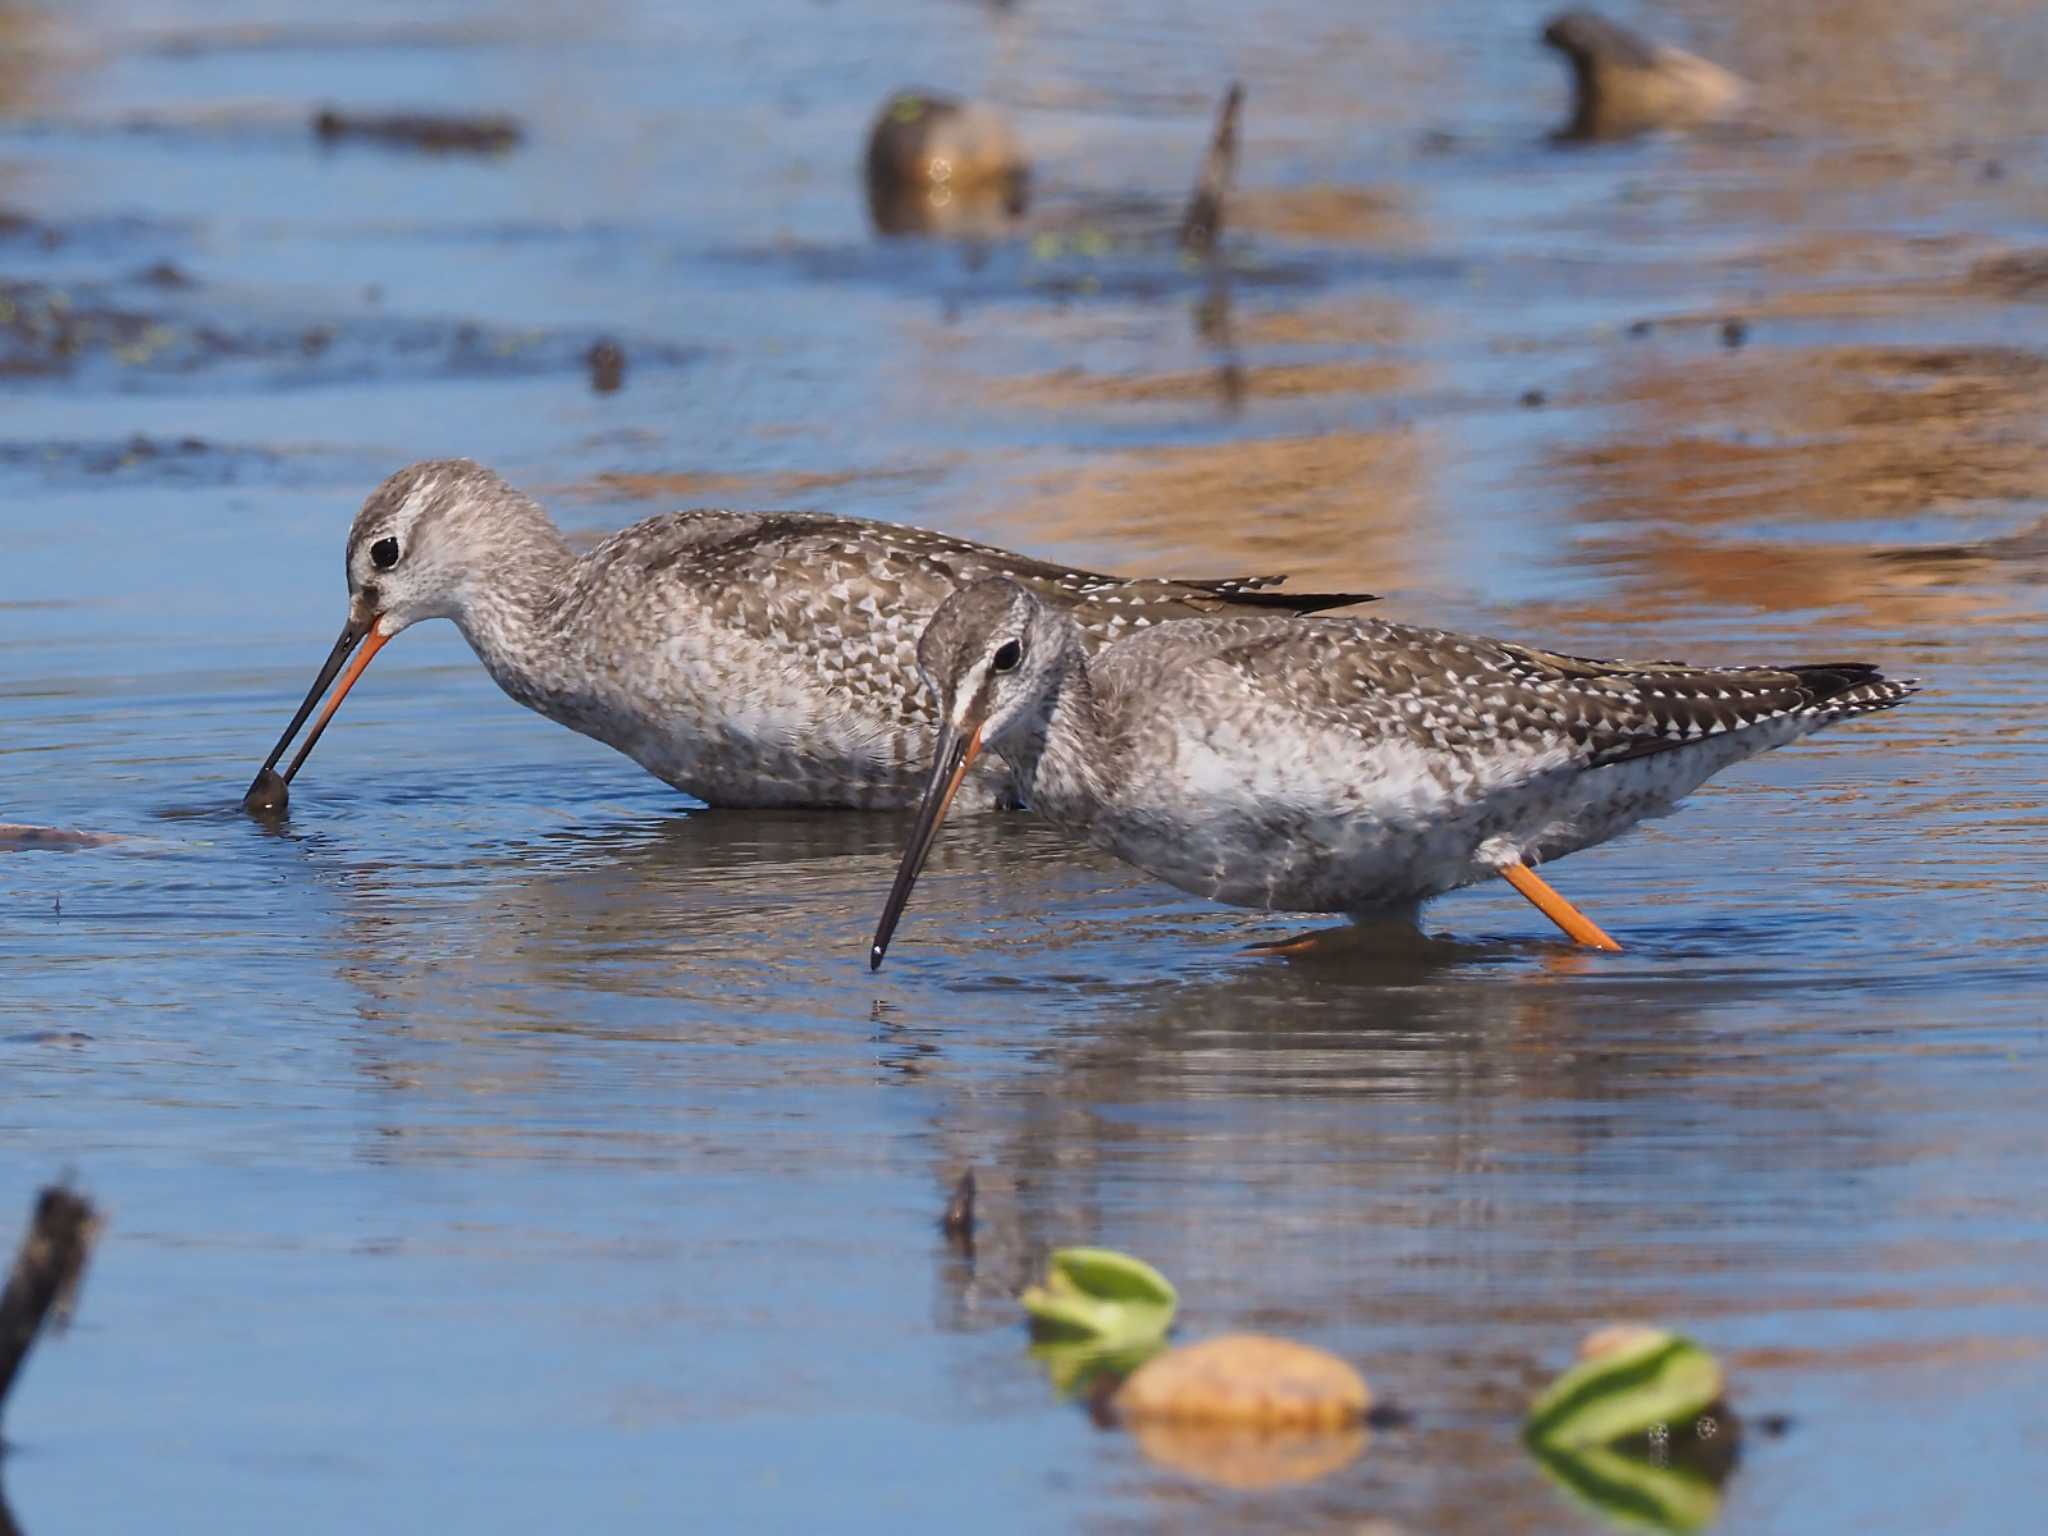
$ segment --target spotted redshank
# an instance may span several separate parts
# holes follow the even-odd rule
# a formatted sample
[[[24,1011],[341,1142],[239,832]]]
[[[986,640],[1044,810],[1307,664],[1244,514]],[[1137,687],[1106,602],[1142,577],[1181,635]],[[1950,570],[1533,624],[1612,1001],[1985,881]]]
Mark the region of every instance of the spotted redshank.
[[[318,677],[244,798],[251,808],[274,807],[367,664],[388,641],[421,619],[451,618],[499,686],[516,701],[625,753],[659,778],[712,805],[886,807],[914,804],[936,737],[937,713],[915,670],[915,641],[939,603],[956,587],[998,575],[1016,580],[1077,623],[1088,645],[1174,619],[1251,612],[1308,612],[1369,600],[1365,595],[1276,593],[1279,577],[1176,581],[1103,576],[908,527],[811,513],[669,512],[624,529],[577,558],[540,504],[473,461],[420,462],[391,476],[366,499],[346,542],[349,618]],[[273,769],[331,684],[335,690],[281,780]],[[973,799],[990,806],[1010,797],[995,763]]]
[[[1721,769],[1844,718],[1894,707],[1918,688],[1861,663],[1734,668],[1581,659],[1471,636],[1363,619],[1226,617],[1125,635],[1091,656],[1073,622],[1015,583],[995,578],[963,589],[942,603],[919,644],[919,665],[939,703],[939,743],[919,813],[870,951],[878,967],[955,790],[985,751],[1006,760],[1025,803],[1058,826],[1182,889],[1255,909],[1411,919],[1425,899],[1499,874],[1574,940],[1604,950],[1620,946],[1535,874],[1534,866],[1604,841],[1663,811]]]

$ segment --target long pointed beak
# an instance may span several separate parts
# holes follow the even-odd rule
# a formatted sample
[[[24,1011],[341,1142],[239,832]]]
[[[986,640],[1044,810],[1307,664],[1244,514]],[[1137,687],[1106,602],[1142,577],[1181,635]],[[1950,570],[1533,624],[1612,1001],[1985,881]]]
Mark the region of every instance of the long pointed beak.
[[[870,952],[870,972],[878,969],[943,820],[969,769],[982,751],[980,727],[964,737],[950,724],[943,726],[934,765],[908,843],[877,928]]]
[[[267,785],[280,758],[339,673],[341,679],[314,726],[281,778],[287,784],[301,767],[341,703],[369,663],[389,638],[377,629],[377,614],[359,618],[353,613],[300,706],[267,757],[244,798],[245,807],[266,803]]]

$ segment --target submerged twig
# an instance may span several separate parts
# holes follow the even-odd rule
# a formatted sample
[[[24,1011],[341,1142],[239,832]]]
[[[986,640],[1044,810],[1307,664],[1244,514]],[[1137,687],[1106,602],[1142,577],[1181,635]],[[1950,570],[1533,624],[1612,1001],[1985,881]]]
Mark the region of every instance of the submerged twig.
[[[969,1168],[963,1172],[956,1184],[940,1223],[942,1233],[958,1247],[971,1249],[975,1224],[976,1181],[973,1169]]]
[[[15,1377],[47,1318],[60,1329],[69,1322],[93,1242],[100,1228],[100,1217],[88,1201],[61,1185],[52,1185],[42,1190],[0,1302],[0,1407],[4,1404]]]
[[[1201,167],[1179,230],[1179,246],[1185,251],[1198,254],[1210,253],[1223,232],[1226,204],[1235,179],[1238,145],[1238,123],[1245,90],[1240,82],[1232,82],[1220,108],[1214,133]]]
[[[467,115],[440,113],[359,114],[329,107],[318,110],[313,119],[313,133],[324,143],[353,140],[377,143],[388,147],[436,153],[459,152],[493,154],[511,150],[522,143],[525,130],[516,119],[500,114]]]

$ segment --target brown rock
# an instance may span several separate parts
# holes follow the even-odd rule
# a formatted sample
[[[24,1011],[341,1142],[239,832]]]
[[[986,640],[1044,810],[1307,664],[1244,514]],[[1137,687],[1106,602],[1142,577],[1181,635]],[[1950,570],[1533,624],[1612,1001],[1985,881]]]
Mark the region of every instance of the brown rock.
[[[1574,78],[1574,114],[1558,137],[1570,140],[1621,138],[1657,129],[1693,127],[1732,116],[1749,100],[1749,85],[1726,69],[1685,51],[1649,41],[1591,10],[1573,10],[1556,15],[1546,24],[1540,40],[1566,57]]]
[[[1241,1490],[1296,1486],[1317,1481],[1345,1467],[1364,1450],[1368,1437],[1364,1427],[1315,1431],[1258,1429],[1242,1425],[1150,1419],[1133,1427],[1139,1449],[1154,1463],[1210,1484]]]
[[[1170,1350],[1146,1363],[1125,1382],[1114,1402],[1119,1414],[1136,1429],[1153,1422],[1239,1426],[1266,1430],[1331,1431],[1358,1425],[1371,1405],[1371,1392],[1363,1377],[1347,1363],[1323,1351],[1288,1340],[1263,1335],[1233,1334]]]
[[[896,92],[885,103],[870,132],[865,166],[871,217],[882,234],[929,233],[978,236],[997,232],[1026,209],[1030,163],[1006,120],[992,107],[935,92],[908,90]]]

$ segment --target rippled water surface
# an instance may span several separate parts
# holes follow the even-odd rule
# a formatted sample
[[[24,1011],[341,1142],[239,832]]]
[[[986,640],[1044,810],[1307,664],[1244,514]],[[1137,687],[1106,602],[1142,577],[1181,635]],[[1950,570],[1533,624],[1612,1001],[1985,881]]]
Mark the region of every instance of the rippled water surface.
[[[1519,1448],[1519,1410],[1594,1324],[1639,1316],[1688,1330],[1724,1359],[1753,1432],[1721,1506],[1731,1532],[2031,1529],[2048,1485],[2048,1117],[2044,1117],[2044,587],[2048,534],[2048,25],[2024,6],[1681,4],[1628,17],[1725,60],[1758,83],[1754,131],[1565,152],[1545,142],[1567,103],[1536,4],[1199,4],[1127,16],[1054,0],[702,7],[55,0],[0,13],[0,820],[111,834],[103,846],[0,848],[0,1228],[66,1169],[110,1211],[77,1328],[38,1353],[8,1406],[5,1499],[22,1531],[439,1528],[1597,1530]],[[457,452],[490,461],[587,534],[678,504],[803,505],[917,522],[1124,569],[1293,572],[1386,593],[1385,611],[1563,647],[1719,661],[1865,657],[1930,684],[1912,705],[1730,771],[1678,814],[1552,872],[1627,952],[1571,954],[1505,886],[1445,899],[1414,951],[1244,955],[1289,925],[1204,906],[1013,817],[951,826],[883,973],[862,953],[905,828],[897,817],[713,814],[499,696],[447,625],[408,632],[359,687],[275,826],[234,806],[342,620],[341,539],[356,504],[398,464]],[[1250,1491],[1187,1476],[1053,1395],[1011,1300],[1054,1245],[1136,1251],[1180,1284],[1184,1336],[1259,1327],[1343,1353],[1412,1417],[1318,1482]],[[987,246],[875,240],[854,173],[867,120],[890,88],[914,81],[985,94],[1010,112],[1039,162],[1029,226]],[[1247,82],[1243,184],[1219,267],[1184,264],[1169,235],[1223,84]],[[526,141],[489,157],[316,143],[319,106],[515,113]],[[983,1223],[970,1255],[936,1231],[951,1181],[975,1169]],[[584,356],[603,337],[626,353],[624,388],[594,393]]]

